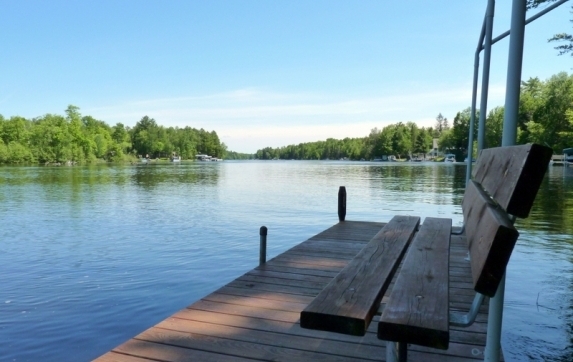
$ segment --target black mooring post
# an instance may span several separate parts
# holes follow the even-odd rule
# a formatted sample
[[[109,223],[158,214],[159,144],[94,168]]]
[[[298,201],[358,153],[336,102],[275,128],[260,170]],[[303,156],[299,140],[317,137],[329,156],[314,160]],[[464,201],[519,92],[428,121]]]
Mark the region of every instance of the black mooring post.
[[[260,231],[260,250],[259,261],[259,265],[262,265],[266,263],[266,259],[267,239],[267,233],[268,231],[266,226],[261,226]]]
[[[338,213],[339,221],[343,221],[345,220],[346,212],[346,190],[344,186],[340,186],[338,194]]]

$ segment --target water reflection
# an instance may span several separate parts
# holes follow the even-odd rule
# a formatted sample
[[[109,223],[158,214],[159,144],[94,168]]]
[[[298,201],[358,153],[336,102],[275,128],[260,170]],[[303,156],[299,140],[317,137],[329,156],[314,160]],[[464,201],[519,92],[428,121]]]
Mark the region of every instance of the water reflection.
[[[140,166],[135,167],[131,177],[134,184],[145,189],[151,189],[161,185],[192,184],[198,184],[210,186],[216,186],[218,182],[220,173],[222,166],[216,163],[211,164],[201,163],[183,163],[181,164],[157,165]]]
[[[0,167],[0,217],[4,226],[0,229],[0,266],[7,277],[0,291],[0,350],[7,351],[5,359],[32,360],[92,359],[253,267],[258,256],[258,227],[269,226],[269,258],[287,249],[337,222],[337,194],[339,185],[348,187],[347,220],[387,221],[395,214],[453,217],[455,226],[461,223],[461,204],[465,182],[465,165],[348,162],[240,161],[242,162],[162,164],[122,166],[101,165],[81,167]],[[572,356],[573,302],[573,193],[573,168],[550,168],[539,193],[530,218],[519,222],[520,237],[508,269],[508,286],[504,319],[504,352],[507,360],[570,360]]]
[[[517,227],[521,234],[507,270],[508,277],[504,323],[504,344],[507,361],[520,361],[524,359],[552,361],[573,361],[573,239],[572,235],[573,231],[573,168],[550,167],[539,191],[529,218],[524,220],[518,220]]]

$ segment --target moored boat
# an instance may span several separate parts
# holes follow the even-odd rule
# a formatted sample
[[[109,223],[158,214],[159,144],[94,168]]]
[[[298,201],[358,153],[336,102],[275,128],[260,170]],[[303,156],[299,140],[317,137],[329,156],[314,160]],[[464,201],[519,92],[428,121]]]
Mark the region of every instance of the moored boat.
[[[198,154],[197,153],[196,158],[198,161],[211,161],[216,162],[223,161],[223,159],[212,156],[211,156],[204,154]]]
[[[563,163],[566,167],[567,166],[573,165],[573,148],[568,148],[563,150]]]
[[[456,162],[456,159],[454,154],[446,154],[444,160],[444,162],[452,162],[450,163]]]

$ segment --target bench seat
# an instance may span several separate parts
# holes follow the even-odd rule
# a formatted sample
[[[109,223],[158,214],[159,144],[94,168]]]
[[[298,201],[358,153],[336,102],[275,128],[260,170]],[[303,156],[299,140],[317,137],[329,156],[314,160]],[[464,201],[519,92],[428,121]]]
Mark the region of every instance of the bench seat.
[[[387,359],[406,361],[408,343],[435,348],[447,349],[449,345],[449,251],[452,223],[451,219],[426,217],[418,232],[419,218],[408,216],[395,216],[301,313],[301,327],[363,336],[404,255],[406,255],[379,322],[377,334],[379,339],[388,341]],[[493,298],[504,275],[509,258],[519,234],[513,225],[512,216],[527,217],[530,211],[543,178],[552,153],[550,148],[534,144],[505,147],[482,150],[475,167],[472,180],[467,184],[462,205],[465,235],[467,239],[474,286],[478,308],[485,295]]]
[[[449,344],[449,255],[451,236],[452,220],[443,218],[433,218],[427,217],[413,241],[406,256],[396,282],[378,325],[378,339],[400,342],[405,341],[424,346],[443,349],[447,349]]]
[[[371,240],[301,313],[300,323],[302,328],[322,330],[360,336],[365,335],[367,328],[378,309],[382,298],[401,260],[419,225],[420,217],[394,216]]]

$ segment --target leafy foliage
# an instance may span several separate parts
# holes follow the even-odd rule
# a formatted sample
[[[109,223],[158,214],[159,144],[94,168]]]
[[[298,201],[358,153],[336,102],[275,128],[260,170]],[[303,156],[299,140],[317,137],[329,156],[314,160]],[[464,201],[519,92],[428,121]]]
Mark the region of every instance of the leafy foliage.
[[[548,42],[558,42],[564,43],[553,48],[558,50],[558,55],[563,55],[569,53],[573,56],[573,35],[566,33],[557,33],[552,38],[548,39]],[[557,1],[558,0],[527,0],[527,9],[537,8],[540,4],[549,3]]]
[[[221,143],[215,131],[208,132],[204,130],[189,127],[181,128],[166,128],[157,124],[155,120],[145,115],[132,129],[119,123],[112,127],[106,123],[89,116],[82,116],[78,107],[71,105],[65,110],[65,116],[49,114],[31,120],[16,116],[6,119],[0,115],[0,163],[85,163],[99,160],[112,161],[123,161],[132,160],[138,156],[167,157],[174,153],[180,155],[185,159],[194,159],[197,153],[203,153],[220,158],[225,158],[227,150],[225,144]]]
[[[414,122],[391,124],[381,129],[373,128],[367,137],[338,140],[330,138],[326,140],[276,148],[267,147],[257,151],[255,155],[237,153],[227,150],[227,146],[221,142],[216,132],[188,127],[183,128],[163,127],[152,118],[145,116],[131,129],[119,123],[112,127],[106,123],[89,116],[81,116],[78,107],[68,106],[65,116],[49,114],[33,119],[14,116],[7,119],[0,115],[0,163],[20,164],[25,163],[85,163],[99,160],[112,161],[127,161],[146,156],[154,158],[171,156],[174,152],[184,159],[194,159],[196,154],[201,153],[220,158],[245,159],[255,157],[259,159],[296,159],[303,160],[334,159],[369,160],[391,155],[401,158],[428,154],[432,148],[432,140],[438,136],[441,150],[463,156],[467,155],[469,125],[472,111],[468,108],[457,113],[450,128],[446,118],[439,114],[436,120],[436,126],[441,129],[418,127]],[[518,143],[532,142],[549,145],[557,153],[573,146],[573,75],[561,72],[544,81],[534,77],[522,82],[518,124]],[[486,148],[501,145],[504,111],[503,106],[490,110],[486,119]],[[477,122],[473,131],[477,134]],[[479,119],[479,110],[474,118]]]
[[[347,158],[353,160],[380,158],[384,155],[393,155],[397,157],[411,157],[416,154],[423,155],[431,151],[433,138],[439,137],[440,150],[463,157],[467,155],[468,137],[471,115],[471,109],[467,108],[457,113],[450,128],[446,118],[440,113],[436,118],[436,128],[420,128],[413,122],[392,124],[381,129],[373,128],[367,137],[341,140],[332,139],[277,148],[268,147],[256,152],[256,159],[334,159]],[[534,78],[522,82],[518,124],[518,144],[533,142],[548,145],[557,153],[573,146],[573,76],[566,73],[559,73],[544,81]],[[504,107],[496,107],[489,112],[486,118],[485,147],[495,147],[501,145],[503,127]],[[477,136],[479,109],[475,116],[474,135]],[[476,148],[476,140],[472,147]]]
[[[527,0],[526,5],[527,9],[537,8],[540,5],[544,3],[558,1],[556,0]]]
[[[413,153],[425,153],[431,148],[433,129],[419,128],[413,121],[406,124],[401,123],[390,125],[380,130],[374,127],[369,136],[361,138],[347,138],[340,140],[330,138],[324,141],[305,143],[278,148],[267,147],[256,152],[255,157],[259,159],[291,159],[306,160],[333,159],[368,160],[390,155],[411,157]]]

